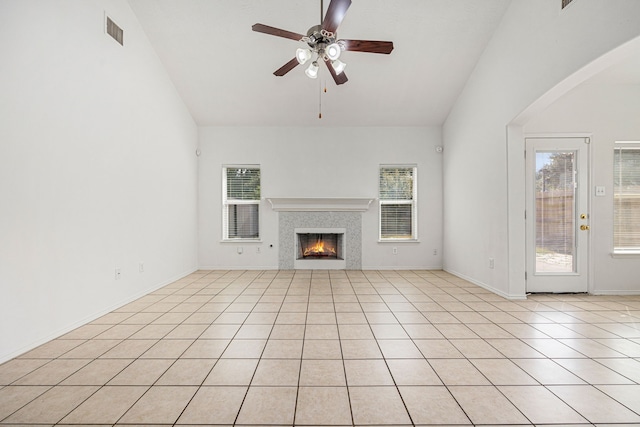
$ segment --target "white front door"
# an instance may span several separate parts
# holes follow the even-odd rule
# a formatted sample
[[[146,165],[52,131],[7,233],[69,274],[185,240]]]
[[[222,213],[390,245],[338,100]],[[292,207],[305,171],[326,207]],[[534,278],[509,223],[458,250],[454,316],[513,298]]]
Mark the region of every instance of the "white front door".
[[[526,211],[527,271],[526,288],[527,292],[588,292],[588,256],[589,234],[589,161],[588,138],[526,138]]]

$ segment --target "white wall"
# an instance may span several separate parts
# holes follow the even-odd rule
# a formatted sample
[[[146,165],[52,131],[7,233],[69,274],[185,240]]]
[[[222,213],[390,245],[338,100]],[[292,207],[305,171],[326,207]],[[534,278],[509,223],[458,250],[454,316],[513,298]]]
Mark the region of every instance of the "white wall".
[[[554,86],[598,57],[640,34],[640,3],[636,0],[577,0],[562,12],[558,0],[514,0],[479,61],[443,128],[444,152],[444,249],[445,269],[506,296],[517,298],[525,296],[524,267],[524,140],[514,131],[515,138],[508,139],[507,127],[515,117]],[[495,258],[495,269],[489,269],[489,257]]]
[[[0,135],[0,362],[58,335],[171,280],[197,268],[197,164],[196,159],[197,129],[125,0],[59,0],[55,1],[1,0],[0,9]],[[124,30],[124,48],[103,32],[105,9]],[[121,268],[121,280],[115,280],[115,267]],[[144,273],[138,272],[138,262],[144,262]]]
[[[378,211],[374,201],[368,211],[363,214],[363,254],[362,265],[364,269],[411,268],[441,268],[442,220],[442,183],[441,156],[434,148],[442,143],[439,128],[349,128],[255,127],[249,128],[206,127],[200,129],[199,143],[202,153],[199,159],[199,264],[201,268],[278,268],[278,213],[271,210],[268,200],[261,203],[261,244],[221,243],[222,228],[221,221],[221,169],[223,164],[260,164],[262,197],[360,197],[377,198],[379,165],[387,163],[414,163],[418,165],[419,243],[378,243]],[[243,255],[237,254],[237,246],[243,246]],[[392,255],[392,247],[398,247],[398,255]],[[256,245],[262,249],[256,254]]]
[[[591,133],[591,183],[590,238],[592,258],[592,287],[590,291],[594,293],[640,293],[640,257],[636,256],[612,257],[613,245],[613,154],[615,141],[640,140],[640,86],[623,84],[602,84],[588,83],[578,87],[554,103],[524,126],[524,133],[542,134]],[[605,186],[607,194],[603,197],[593,197],[595,186]]]

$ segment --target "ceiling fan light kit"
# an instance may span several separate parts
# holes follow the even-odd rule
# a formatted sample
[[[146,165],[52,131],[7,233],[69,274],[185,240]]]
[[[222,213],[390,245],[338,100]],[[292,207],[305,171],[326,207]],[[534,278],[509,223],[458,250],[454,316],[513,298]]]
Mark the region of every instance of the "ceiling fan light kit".
[[[317,61],[313,61],[305,71],[305,73],[308,77],[313,79],[317,78],[318,74],[319,68]]]
[[[344,73],[346,64],[338,59],[343,51],[354,51],[385,54],[389,54],[393,49],[393,43],[389,41],[351,40],[345,40],[337,39],[336,32],[353,0],[330,0],[326,15],[322,18],[322,1],[321,5],[321,24],[311,27],[307,32],[307,36],[258,23],[251,26],[254,31],[290,39],[306,43],[307,47],[297,49],[295,57],[273,73],[277,76],[283,76],[297,66],[312,61],[305,71],[306,76],[314,79],[318,77],[320,59],[325,64],[337,85],[346,83],[348,79]]]
[[[341,74],[344,70],[346,66],[346,64],[338,59],[336,59],[332,61],[332,65],[337,74]]]
[[[325,54],[329,60],[337,60],[339,57],[342,50],[341,46],[337,43],[334,42],[326,47],[325,52]]]
[[[312,51],[309,49],[298,48],[296,52],[296,60],[297,58],[299,64],[303,65],[304,64],[310,59],[312,55]]]

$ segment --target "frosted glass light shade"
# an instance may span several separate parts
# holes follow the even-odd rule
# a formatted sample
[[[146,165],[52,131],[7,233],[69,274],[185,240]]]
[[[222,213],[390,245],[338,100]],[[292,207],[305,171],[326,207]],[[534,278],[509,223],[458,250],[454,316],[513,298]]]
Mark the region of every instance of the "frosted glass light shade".
[[[332,60],[332,65],[336,73],[337,74],[341,74],[344,70],[347,64],[337,59],[333,61]]]
[[[319,68],[318,64],[314,60],[305,71],[305,73],[309,78],[313,78],[313,79],[317,78]]]
[[[326,56],[331,60],[337,60],[341,54],[341,50],[340,46],[336,43],[332,43],[326,47],[325,52]]]
[[[299,64],[303,64],[307,62],[311,57],[312,53],[310,49],[298,48],[296,51],[296,58],[299,63]]]

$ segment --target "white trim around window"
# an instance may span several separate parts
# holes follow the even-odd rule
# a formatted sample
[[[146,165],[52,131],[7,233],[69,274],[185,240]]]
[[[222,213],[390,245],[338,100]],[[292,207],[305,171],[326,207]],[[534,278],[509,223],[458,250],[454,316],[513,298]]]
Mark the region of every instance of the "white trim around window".
[[[417,165],[380,165],[379,172],[379,242],[388,242],[416,241],[418,237],[417,216]]]
[[[222,169],[222,234],[224,242],[251,241],[260,241],[260,165],[224,165]]]
[[[616,141],[614,145],[613,202],[614,217],[613,226],[613,256],[626,256],[640,255],[640,141]]]

